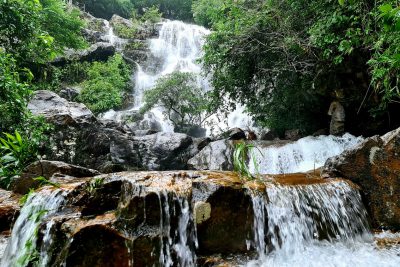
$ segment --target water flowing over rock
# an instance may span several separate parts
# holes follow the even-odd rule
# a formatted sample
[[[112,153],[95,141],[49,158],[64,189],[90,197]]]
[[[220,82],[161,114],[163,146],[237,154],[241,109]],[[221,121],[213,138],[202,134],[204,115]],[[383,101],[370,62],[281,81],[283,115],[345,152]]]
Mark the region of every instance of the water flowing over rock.
[[[297,141],[288,144],[275,146],[271,145],[263,147],[262,143],[255,143],[256,147],[250,155],[249,163],[251,172],[257,174],[257,168],[260,174],[279,174],[303,172],[317,169],[323,166],[326,160],[331,157],[337,155],[361,142],[364,139],[355,137],[349,134],[346,134],[341,137],[328,136],[310,137],[303,138]],[[254,164],[256,161],[256,167]]]
[[[255,145],[249,154],[249,168],[252,173],[269,174],[279,174],[303,172],[319,169],[328,158],[342,153],[344,150],[352,147],[363,140],[361,137],[358,138],[348,134],[341,137],[330,136],[308,137],[292,142],[284,140],[270,141],[247,141],[248,144]],[[190,168],[200,170],[233,170],[233,165],[232,159],[235,145],[235,141],[224,140],[220,140],[211,143],[202,150],[188,162]]]
[[[369,252],[368,257],[375,256],[382,261],[382,266],[391,266],[399,257],[393,252],[368,251],[365,247],[374,247],[366,213],[357,186],[342,179],[323,179],[307,175],[263,176],[260,181],[244,181],[234,173],[225,172],[133,172],[105,175],[82,181],[62,185],[59,189],[46,188],[29,198],[18,219],[5,255],[2,260],[2,266],[8,266],[25,255],[26,249],[15,250],[30,240],[35,241],[40,266],[209,266],[204,258],[214,254],[227,255],[233,253],[239,256],[240,265],[259,266],[287,266],[283,260],[295,263],[291,266],[321,266],[321,261],[304,265],[304,253],[308,255],[310,247],[322,254],[329,263],[331,258],[336,260],[331,266],[337,266],[337,255],[326,255],[327,251],[338,252],[337,247],[347,247]],[[49,211],[31,222],[32,215],[44,209]],[[194,212],[201,206],[205,207],[206,212]],[[195,217],[205,215],[201,221]],[[303,265],[294,260],[303,260]],[[346,267],[346,259],[341,259]],[[242,259],[238,253],[246,256]]]
[[[29,258],[35,255],[36,248],[37,236],[39,228],[43,218],[52,214],[56,213],[58,209],[64,200],[63,196],[65,192],[58,190],[48,191],[50,190],[44,190],[37,194],[32,195],[28,198],[27,202],[21,210],[20,214],[13,228],[11,237],[1,261],[1,267],[13,266],[17,266],[17,263],[22,266],[27,265],[31,259]],[[44,262],[47,258],[40,258]],[[46,262],[42,263],[45,267]]]
[[[117,121],[123,121],[124,114],[132,111],[139,110],[143,105],[143,95],[145,91],[154,87],[158,79],[176,71],[191,73],[195,75],[197,85],[205,91],[209,91],[210,87],[207,77],[203,77],[201,73],[201,66],[197,60],[201,57],[205,37],[211,32],[200,26],[189,24],[179,21],[165,21],[155,26],[153,30],[159,31],[158,38],[154,38],[154,34],[147,35],[148,40],[144,43],[135,39],[134,43],[141,48],[134,48],[133,50],[129,44],[125,47],[123,52],[127,58],[137,63],[137,67],[135,71],[133,92],[135,103],[130,109],[122,111],[110,111],[103,114],[102,118]],[[218,124],[217,128],[224,130],[234,127],[248,127],[248,122],[252,120],[245,114],[243,106],[238,108],[228,116],[227,123],[217,119],[214,115],[208,120],[209,124]],[[174,125],[163,115],[163,109],[159,107],[155,107],[151,112],[152,115],[161,126],[161,130],[165,132],[174,132]],[[205,126],[206,130],[207,134],[211,134],[211,127]]]
[[[350,180],[360,185],[364,194],[369,211],[373,219],[375,226],[400,230],[400,133],[400,128],[381,137],[375,136],[367,139],[362,143],[338,156],[329,159],[326,163],[323,171],[326,176],[334,177],[339,176]]]

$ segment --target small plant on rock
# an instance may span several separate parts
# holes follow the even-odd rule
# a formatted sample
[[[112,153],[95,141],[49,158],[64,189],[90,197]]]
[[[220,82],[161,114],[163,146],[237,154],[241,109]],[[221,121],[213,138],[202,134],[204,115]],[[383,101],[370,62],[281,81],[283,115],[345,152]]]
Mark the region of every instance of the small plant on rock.
[[[256,158],[252,150],[256,147],[252,144],[247,144],[246,142],[242,141],[235,145],[235,147],[233,155],[233,161],[234,171],[238,173],[241,177],[246,179],[247,180],[253,180],[258,177],[259,171],[259,167],[257,161],[256,163]],[[256,175],[253,175],[250,171],[248,164],[248,162],[250,155],[251,155],[256,172]]]

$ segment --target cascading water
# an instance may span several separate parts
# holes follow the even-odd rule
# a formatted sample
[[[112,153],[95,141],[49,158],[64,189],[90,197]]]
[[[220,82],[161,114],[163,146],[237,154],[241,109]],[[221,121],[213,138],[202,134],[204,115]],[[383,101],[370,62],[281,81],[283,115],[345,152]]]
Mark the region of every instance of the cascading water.
[[[341,154],[345,150],[353,147],[364,139],[360,137],[355,137],[349,134],[346,134],[341,137],[331,136],[307,137],[299,140],[295,142],[284,145],[278,147],[274,146],[263,147],[257,146],[250,154],[249,166],[252,173],[256,173],[257,171],[262,174],[283,174],[309,171],[321,167],[325,163],[328,158]]]
[[[189,24],[179,21],[167,21],[162,23],[158,39],[149,39],[149,59],[145,62],[138,62],[137,69],[135,74],[134,101],[134,105],[130,110],[139,110],[143,103],[143,95],[145,91],[154,87],[158,79],[176,71],[191,73],[195,75],[197,85],[205,91],[210,90],[210,86],[206,77],[202,76],[201,70],[201,66],[198,61],[202,54],[202,49],[205,38],[210,32],[210,31],[200,26]],[[244,112],[244,107],[239,107],[229,115],[226,121],[213,116],[207,120],[209,125],[214,124],[216,129],[226,129],[230,127],[248,127],[252,122],[251,118]],[[161,125],[162,131],[167,132],[173,132],[174,128],[171,122],[165,118],[160,107],[155,107],[148,116],[154,117]],[[110,111],[103,115],[104,119],[120,120],[124,117],[120,113],[125,113],[130,111],[114,112],[116,111]],[[211,127],[208,127],[208,134],[211,134]]]
[[[373,236],[368,225],[367,214],[362,202],[359,192],[344,181],[338,181],[333,183],[320,183],[309,185],[267,185],[266,198],[256,194],[252,194],[254,213],[254,244],[258,253],[258,259],[245,264],[247,267],[260,266],[270,267],[333,266],[399,266],[399,250],[377,250],[373,242]]]
[[[173,193],[172,195],[164,191],[159,194],[160,206],[162,213],[160,224],[162,249],[160,256],[160,264],[167,267],[176,265],[181,266],[196,266],[196,256],[194,250],[197,245],[197,241],[195,226],[193,218],[187,198],[183,197],[180,197]],[[172,225],[174,220],[178,220],[176,230]]]
[[[44,189],[39,192],[29,196],[26,203],[21,210],[20,214],[14,226],[6,249],[1,261],[1,267],[18,266],[25,266],[31,260],[30,256],[35,255],[37,237],[40,225],[47,217],[57,212],[61,205],[63,204],[66,191],[62,191],[61,189],[54,190],[50,189]],[[40,261],[45,260],[45,258],[39,257]],[[38,256],[46,254],[44,251],[42,254],[36,255]],[[49,238],[45,236],[44,239]],[[41,266],[44,266],[41,262]]]
[[[103,38],[112,45],[114,45],[117,50],[121,50],[123,46],[123,45],[127,43],[127,40],[125,39],[120,38],[114,34],[114,30],[109,21],[105,20],[104,19],[104,23],[105,27],[104,28],[106,33]]]

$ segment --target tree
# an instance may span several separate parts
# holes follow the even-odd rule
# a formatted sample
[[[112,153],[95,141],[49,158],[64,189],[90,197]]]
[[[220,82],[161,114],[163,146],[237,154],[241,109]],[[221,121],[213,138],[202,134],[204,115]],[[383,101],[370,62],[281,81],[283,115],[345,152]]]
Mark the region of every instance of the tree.
[[[163,107],[165,116],[175,125],[175,131],[180,132],[190,126],[203,126],[207,118],[213,114],[212,110],[209,109],[209,100],[206,93],[196,84],[196,77],[192,74],[179,72],[175,72],[159,79],[155,87],[149,90],[144,93],[144,105],[141,109],[142,114],[157,106]]]
[[[393,31],[397,24],[398,12],[395,6],[398,1],[346,1],[341,4],[336,0],[313,1],[299,0],[272,1],[250,0],[225,0],[222,6],[203,13],[206,21],[210,22],[213,32],[207,38],[203,60],[206,72],[211,72],[214,99],[223,99],[227,95],[232,100],[245,104],[258,123],[281,132],[293,128],[300,128],[305,134],[327,126],[326,112],[330,101],[334,100],[334,92],[339,89],[344,91],[343,101],[350,121],[348,129],[358,134],[377,134],[379,129],[386,131],[399,124],[400,120],[390,116],[396,109],[399,97],[398,60],[396,60],[398,52],[399,31]],[[388,16],[392,31],[388,31],[383,21]],[[383,4],[390,4],[385,8],[390,14],[384,13],[379,7]],[[379,107],[383,107],[383,113],[375,112]]]

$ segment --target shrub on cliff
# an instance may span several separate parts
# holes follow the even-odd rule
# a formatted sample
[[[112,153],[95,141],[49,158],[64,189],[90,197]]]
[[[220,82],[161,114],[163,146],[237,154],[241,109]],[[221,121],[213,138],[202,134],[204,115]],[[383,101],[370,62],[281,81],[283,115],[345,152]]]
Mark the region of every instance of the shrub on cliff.
[[[87,79],[82,83],[83,89],[81,93],[78,97],[78,101],[83,103],[96,114],[112,109],[118,109],[123,104],[123,97],[125,93],[129,93],[130,88],[129,84],[131,73],[131,69],[124,61],[121,55],[117,54],[106,62],[94,62],[89,68],[87,74]]]

